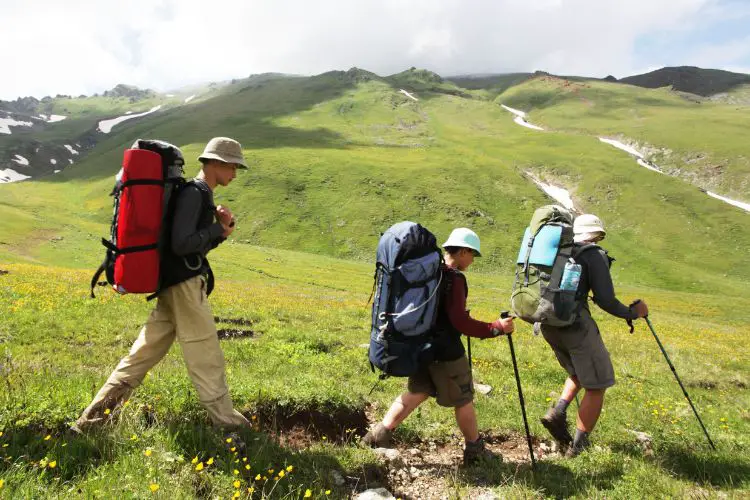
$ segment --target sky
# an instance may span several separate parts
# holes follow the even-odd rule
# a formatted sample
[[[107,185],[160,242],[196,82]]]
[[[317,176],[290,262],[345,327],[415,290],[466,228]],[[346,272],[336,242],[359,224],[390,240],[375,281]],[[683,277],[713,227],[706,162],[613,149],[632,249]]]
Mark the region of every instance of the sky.
[[[253,73],[276,72],[308,75],[357,66],[384,76],[414,66],[429,69],[444,76],[544,70],[555,74],[621,78],[666,66],[689,65],[750,73],[750,0],[262,0],[65,0],[0,0],[0,99],[8,100],[23,96],[99,94],[121,82],[164,92],[188,85],[246,77]]]

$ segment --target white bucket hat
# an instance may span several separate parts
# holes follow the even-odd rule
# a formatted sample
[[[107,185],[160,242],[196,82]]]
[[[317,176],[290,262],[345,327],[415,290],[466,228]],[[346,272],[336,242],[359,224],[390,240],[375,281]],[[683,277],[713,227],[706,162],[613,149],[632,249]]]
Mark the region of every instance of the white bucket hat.
[[[238,165],[238,168],[244,169],[248,168],[245,161],[240,143],[233,139],[225,137],[215,137],[208,142],[203,152],[198,159],[201,160],[218,160],[227,163],[233,163]]]
[[[575,218],[573,226],[574,234],[574,241],[577,242],[588,241],[593,240],[599,236],[604,237],[606,233],[603,222],[596,215],[590,214],[583,214]]]
[[[457,228],[452,231],[448,239],[442,246],[443,248],[450,247],[457,247],[468,248],[475,251],[477,256],[481,256],[480,247],[480,240],[477,234],[468,228]]]

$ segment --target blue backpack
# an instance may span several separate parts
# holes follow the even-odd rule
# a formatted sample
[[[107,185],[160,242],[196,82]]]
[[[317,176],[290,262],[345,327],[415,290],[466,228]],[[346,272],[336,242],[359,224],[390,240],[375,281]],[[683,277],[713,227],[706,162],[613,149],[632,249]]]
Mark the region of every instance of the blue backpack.
[[[422,364],[430,362],[432,358],[431,342],[438,314],[442,277],[442,254],[432,233],[418,224],[406,221],[393,225],[380,238],[377,250],[377,261],[374,279],[371,333],[368,357],[372,368],[376,367],[384,373],[380,376],[409,376],[415,374]]]

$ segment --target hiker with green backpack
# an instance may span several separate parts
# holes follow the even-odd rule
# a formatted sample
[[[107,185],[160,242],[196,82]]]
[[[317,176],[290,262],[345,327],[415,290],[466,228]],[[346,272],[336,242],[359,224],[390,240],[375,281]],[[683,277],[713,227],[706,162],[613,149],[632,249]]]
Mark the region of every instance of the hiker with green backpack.
[[[381,340],[377,327],[370,351],[370,361],[387,374],[397,376],[408,376],[407,391],[397,397],[381,422],[364,436],[363,443],[375,447],[388,446],[395,428],[421,404],[431,396],[436,398],[438,405],[454,408],[456,421],[465,439],[464,464],[469,465],[484,459],[498,458],[485,445],[479,434],[473,401],[474,393],[471,368],[460,335],[481,338],[491,338],[514,332],[513,318],[503,318],[487,323],[473,319],[466,308],[468,286],[463,272],[472,264],[475,257],[481,256],[479,238],[471,229],[459,228],[454,230],[443,245],[444,265],[435,257],[435,266],[440,283],[436,287],[432,297],[417,307],[410,307],[403,313],[394,314],[392,308],[378,314],[378,301],[399,308],[379,287],[374,304],[374,325],[378,326],[383,317],[382,331],[390,331],[391,321],[386,317],[415,316],[427,304],[437,299],[436,321],[427,334],[427,342],[417,355],[422,360],[413,360],[403,351],[399,352],[397,336]],[[385,233],[381,243],[393,238],[402,247],[409,244],[408,231],[389,239],[389,233],[411,228],[408,222],[393,227]],[[409,264],[408,260],[392,272],[390,286],[399,286]],[[418,293],[426,279],[405,287]],[[417,267],[431,267],[426,260]],[[432,259],[429,253],[422,259]],[[429,352],[429,361],[424,360]],[[425,252],[416,252],[420,256]],[[410,345],[419,345],[412,341]]]
[[[536,211],[522,243],[518,259],[518,271],[511,301],[515,315],[534,325],[535,332],[539,331],[552,348],[559,363],[569,374],[558,402],[542,417],[541,422],[569,457],[577,456],[590,445],[589,435],[593,430],[601,413],[606,389],[614,385],[615,379],[613,366],[597,325],[591,315],[588,300],[589,291],[593,294],[592,300],[607,313],[629,321],[648,316],[648,309],[644,301],[635,301],[629,308],[616,298],[610,271],[612,259],[597,243],[605,239],[606,233],[602,220],[591,214],[581,215],[574,220],[571,213],[559,206],[546,206]],[[586,390],[578,411],[575,437],[571,436],[567,422],[567,407],[582,389]]]

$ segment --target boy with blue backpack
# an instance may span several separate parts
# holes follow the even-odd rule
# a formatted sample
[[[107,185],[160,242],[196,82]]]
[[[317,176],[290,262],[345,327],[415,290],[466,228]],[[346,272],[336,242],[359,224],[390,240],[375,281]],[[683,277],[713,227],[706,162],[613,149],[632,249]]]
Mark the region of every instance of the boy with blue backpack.
[[[471,368],[460,335],[481,338],[491,338],[514,331],[513,318],[504,318],[488,323],[473,319],[466,308],[468,285],[463,273],[480,254],[480,238],[470,229],[459,228],[454,230],[444,244],[444,264],[430,252],[415,252],[413,260],[421,270],[435,268],[438,279],[436,286],[423,277],[409,276],[409,258],[396,267],[397,260],[382,259],[379,251],[378,267],[388,268],[382,274],[391,287],[402,286],[405,291],[401,294],[391,289],[385,294],[407,298],[411,289],[415,294],[408,305],[398,315],[388,311],[398,310],[400,298],[381,301],[391,306],[378,313],[379,294],[373,308],[373,338],[370,351],[371,362],[389,374],[408,375],[407,392],[398,396],[382,420],[363,439],[363,443],[377,447],[388,446],[395,428],[422,403],[432,395],[440,406],[453,407],[457,423],[465,439],[464,464],[469,465],[482,459],[496,457],[485,446],[479,434],[473,400],[474,394]],[[417,360],[411,367],[391,368],[388,363],[400,363],[410,355],[401,350],[398,336],[387,334],[399,328],[405,332],[407,327],[397,324],[402,317],[415,316],[433,298],[437,298],[434,325],[428,325],[427,337],[417,350]],[[402,223],[389,229],[398,233],[393,239],[403,247],[409,243],[408,232],[404,234],[397,231],[408,223]],[[376,282],[377,294],[383,293],[383,277]],[[390,350],[390,356],[381,354],[384,347]],[[414,224],[409,229],[416,227],[431,236],[429,232]],[[406,286],[398,283],[411,280]],[[389,239],[386,232],[383,239]]]

